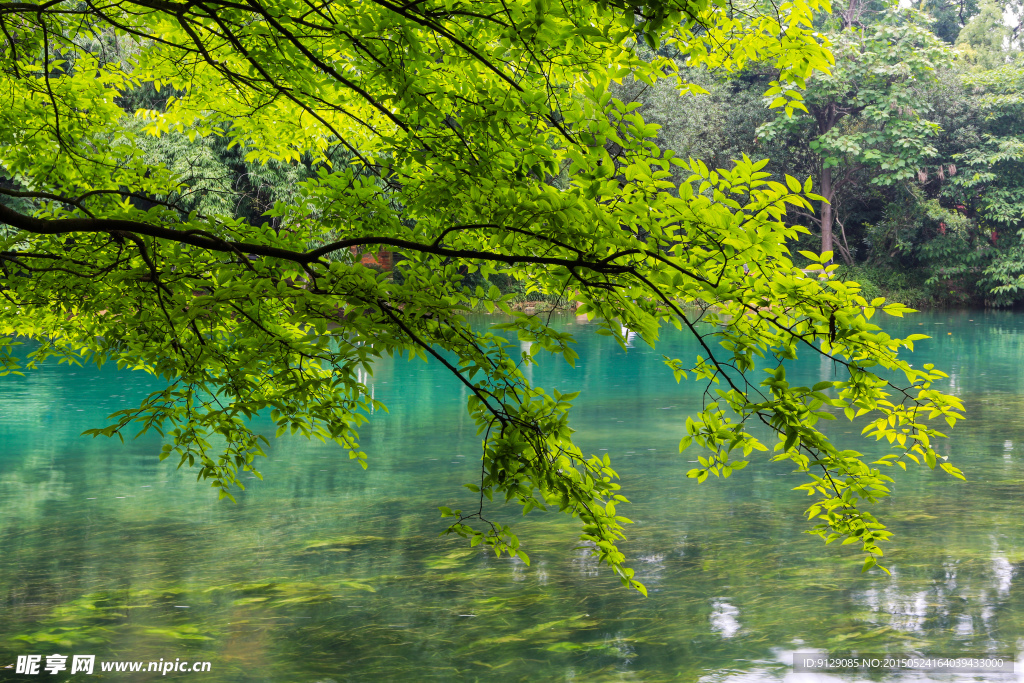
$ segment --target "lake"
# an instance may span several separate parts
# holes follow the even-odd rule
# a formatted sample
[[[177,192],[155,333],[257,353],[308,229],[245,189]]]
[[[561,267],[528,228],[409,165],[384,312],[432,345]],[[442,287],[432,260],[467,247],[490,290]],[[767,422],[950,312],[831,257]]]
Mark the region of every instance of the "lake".
[[[361,434],[371,467],[365,472],[338,449],[290,436],[272,440],[268,458],[232,504],[170,461],[158,462],[161,440],[153,435],[124,443],[79,435],[158,386],[141,372],[48,365],[25,378],[0,378],[0,667],[31,654],[96,655],[96,660],[210,662],[209,673],[168,673],[173,678],[213,681],[671,681],[927,680],[919,674],[798,675],[789,667],[793,651],[930,654],[940,656],[1024,651],[1024,315],[978,311],[927,313],[883,321],[891,335],[926,333],[911,362],[933,362],[951,375],[944,389],[964,399],[969,416],[941,448],[967,476],[966,483],[923,467],[895,477],[894,497],[873,508],[896,534],[883,561],[892,573],[860,573],[861,554],[802,533],[805,496],[789,490],[802,481],[788,466],[758,461],[726,481],[686,479],[698,451],[677,452],[685,418],[699,403],[702,386],[675,383],[660,354],[691,358],[697,347],[681,334],[667,331],[656,353],[641,342],[626,351],[568,315],[557,323],[575,333],[581,358],[576,368],[542,355],[532,379],[546,388],[583,392],[573,412],[578,444],[587,452],[610,453],[632,504],[619,509],[635,521],[622,548],[651,594],[646,598],[626,589],[575,544],[575,522],[555,514],[492,508],[495,519],[514,521],[532,566],[438,535],[444,527],[437,506],[469,506],[474,495],[461,487],[478,472],[480,440],[465,410],[466,392],[440,365],[400,360],[379,361],[370,382],[391,413],[375,413]],[[797,363],[789,378],[806,385],[831,377],[832,367],[814,359]],[[843,420],[829,424],[838,441],[882,455],[879,445],[859,440],[858,428]],[[1,667],[0,680],[68,680],[68,673],[21,676]],[[97,680],[157,680],[160,673],[101,673]],[[992,673],[969,679],[1006,680]]]

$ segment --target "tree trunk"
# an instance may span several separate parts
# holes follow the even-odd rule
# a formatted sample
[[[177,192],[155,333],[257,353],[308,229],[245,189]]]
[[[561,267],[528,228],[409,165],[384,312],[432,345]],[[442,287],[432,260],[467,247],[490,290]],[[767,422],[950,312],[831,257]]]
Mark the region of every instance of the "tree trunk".
[[[840,14],[843,20],[843,29],[852,26],[860,26],[861,24],[860,20],[861,14],[860,0],[850,0],[848,8],[846,12],[841,12]]]
[[[823,163],[821,179],[821,194],[824,198],[821,204],[821,213],[822,253],[834,251],[833,246],[833,217],[831,201],[834,196],[832,185],[831,168],[825,168]]]

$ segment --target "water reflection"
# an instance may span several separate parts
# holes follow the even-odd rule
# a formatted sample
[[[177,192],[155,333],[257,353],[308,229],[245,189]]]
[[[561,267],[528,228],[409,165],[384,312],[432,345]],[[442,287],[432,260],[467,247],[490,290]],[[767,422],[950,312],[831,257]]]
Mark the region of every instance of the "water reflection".
[[[533,365],[531,353],[532,353],[533,342],[527,341],[520,341],[520,352],[523,359],[520,364],[520,368],[528,382],[533,383]]]
[[[712,612],[710,616],[711,627],[712,631],[717,632],[723,638],[731,638],[739,632],[741,625],[737,618],[739,611],[736,607],[727,602],[725,598],[717,598],[712,601]]]
[[[624,325],[620,325],[620,331],[622,336],[625,340],[625,345],[627,349],[635,348],[634,341],[638,338],[638,334]]]

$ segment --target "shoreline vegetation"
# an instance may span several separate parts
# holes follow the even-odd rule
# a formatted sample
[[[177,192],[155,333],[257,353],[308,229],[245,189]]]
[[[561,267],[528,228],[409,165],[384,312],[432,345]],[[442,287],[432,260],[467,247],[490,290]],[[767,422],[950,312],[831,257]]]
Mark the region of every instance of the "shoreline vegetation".
[[[917,270],[899,270],[867,265],[857,265],[852,267],[841,265],[837,272],[838,279],[857,281],[863,288],[862,294],[867,300],[882,296],[888,301],[897,301],[917,310],[965,309],[970,310],[1001,309],[1006,310],[1018,310],[1022,308],[1021,302],[1015,301],[1011,304],[989,300],[979,294],[966,291],[961,283],[948,281],[930,282],[927,274]]]

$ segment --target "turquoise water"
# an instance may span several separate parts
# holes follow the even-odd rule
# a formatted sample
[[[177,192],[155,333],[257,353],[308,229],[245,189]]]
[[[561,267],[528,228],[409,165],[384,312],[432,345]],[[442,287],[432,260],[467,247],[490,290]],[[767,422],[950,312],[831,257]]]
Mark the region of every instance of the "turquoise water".
[[[533,379],[546,387],[583,391],[573,415],[582,448],[612,454],[636,522],[623,549],[651,593],[646,599],[628,591],[574,545],[575,525],[553,514],[533,513],[515,523],[533,563],[528,567],[437,535],[443,526],[436,507],[468,505],[472,494],[461,488],[477,471],[479,444],[460,386],[439,366],[400,360],[379,363],[371,382],[391,414],[375,414],[362,433],[371,468],[365,472],[335,449],[289,436],[272,441],[269,458],[232,505],[183,470],[157,460],[160,439],[148,436],[126,443],[78,436],[157,385],[140,373],[48,366],[27,377],[0,379],[0,667],[25,654],[95,654],[98,660],[209,660],[210,672],[167,675],[209,681],[750,681],[799,680],[786,663],[793,650],[876,653],[1011,653],[1024,649],[1022,498],[1024,494],[1024,316],[993,312],[923,314],[892,324],[891,333],[931,333],[914,356],[950,372],[948,390],[964,398],[970,417],[944,447],[971,480],[966,484],[923,468],[898,478],[894,497],[878,509],[897,534],[885,557],[892,574],[860,574],[858,554],[802,534],[804,498],[788,490],[800,481],[786,466],[756,463],[729,479],[698,484],[684,476],[697,454],[676,450],[686,415],[700,400],[701,387],[674,382],[660,354],[688,357],[697,351],[683,336],[667,335],[657,353],[642,345],[627,351],[569,316],[559,322],[577,336],[581,360],[576,369],[543,357]],[[157,673],[21,676],[1,667],[0,680],[156,680]],[[827,378],[832,368],[815,359],[794,369],[801,383]],[[856,443],[855,428],[836,421],[835,437]],[[512,509],[494,516],[515,521]]]

